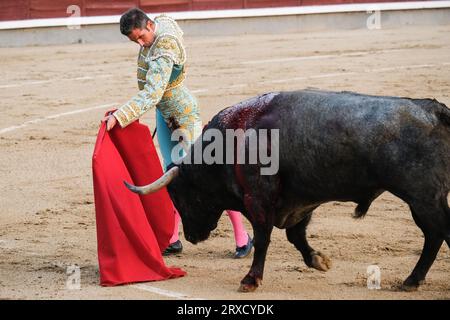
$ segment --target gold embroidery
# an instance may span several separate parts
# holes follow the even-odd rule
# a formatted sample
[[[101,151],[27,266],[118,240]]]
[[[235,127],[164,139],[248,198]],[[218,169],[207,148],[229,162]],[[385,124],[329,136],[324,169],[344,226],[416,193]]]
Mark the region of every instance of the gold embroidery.
[[[139,80],[141,80],[145,82],[146,80],[146,76],[148,71],[144,71],[144,70],[138,69],[137,74],[138,81]]]
[[[141,110],[141,109],[137,103],[133,101],[130,101],[129,104],[130,109],[137,115],[139,115]]]
[[[192,111],[192,108],[190,106],[186,106],[183,110],[183,112],[185,115],[189,115]]]
[[[182,35],[183,37],[183,32],[178,25],[174,19],[164,14],[162,14],[154,19],[156,20],[154,21],[161,23],[163,23],[166,27],[168,29],[172,29],[169,31],[171,31],[181,37]]]
[[[177,46],[173,40],[167,37],[163,37],[163,38],[159,40],[156,47],[160,49],[170,50],[174,50],[177,49]]]
[[[148,63],[144,61],[146,60],[143,59],[139,59],[138,63],[138,67],[144,69],[148,69]]]
[[[159,87],[156,91],[157,97],[161,97],[163,95],[164,91],[160,88]]]
[[[122,127],[126,126],[128,121],[128,120],[122,111],[118,110],[114,113],[114,115],[118,120],[121,126]]]
[[[159,83],[162,79],[161,75],[160,74],[156,74],[155,76],[154,74],[154,81]]]
[[[163,96],[163,98],[172,98],[173,96],[173,92],[170,90],[166,90]]]
[[[182,84],[182,83],[185,79],[185,74],[184,69],[183,71],[175,80],[168,84],[167,88],[166,86],[166,91],[169,90],[173,89]]]
[[[127,119],[127,121],[130,121],[134,116],[134,115],[131,110],[128,104],[123,110],[122,110],[125,115]]]

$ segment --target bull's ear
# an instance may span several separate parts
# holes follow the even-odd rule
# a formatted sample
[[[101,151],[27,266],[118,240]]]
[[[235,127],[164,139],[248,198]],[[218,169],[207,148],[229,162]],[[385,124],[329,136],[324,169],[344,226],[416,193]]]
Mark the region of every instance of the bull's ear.
[[[174,166],[168,170],[167,171],[164,175],[155,181],[145,186],[140,186],[140,187],[129,184],[128,183],[124,181],[126,187],[133,192],[141,194],[146,194],[155,192],[165,187],[170,184],[171,181],[178,176],[179,172],[179,168],[178,166]]]

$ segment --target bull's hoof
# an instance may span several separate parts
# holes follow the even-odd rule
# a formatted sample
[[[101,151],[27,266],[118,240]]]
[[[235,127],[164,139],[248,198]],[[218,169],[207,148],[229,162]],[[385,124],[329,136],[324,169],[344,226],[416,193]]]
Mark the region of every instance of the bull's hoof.
[[[409,285],[402,284],[400,288],[403,291],[408,292],[412,292],[417,291],[419,286]]]
[[[241,284],[238,289],[238,292],[248,293],[249,292],[254,292],[257,288],[257,286],[256,285],[248,284]]]
[[[417,291],[420,285],[424,283],[424,280],[419,280],[419,281],[412,278],[407,278],[403,283],[400,288],[402,291],[411,292]]]
[[[239,292],[254,292],[262,282],[262,279],[258,278],[254,279],[247,275],[241,283],[239,288],[238,291]]]
[[[310,254],[312,257],[311,266],[317,270],[326,272],[327,271],[331,268],[332,264],[330,259],[325,255],[320,252],[314,252]]]

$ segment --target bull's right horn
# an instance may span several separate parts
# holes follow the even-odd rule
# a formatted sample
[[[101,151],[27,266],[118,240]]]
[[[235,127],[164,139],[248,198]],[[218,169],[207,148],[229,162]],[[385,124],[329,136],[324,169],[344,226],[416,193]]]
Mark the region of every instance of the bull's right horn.
[[[179,167],[176,166],[167,171],[164,175],[157,180],[145,186],[135,186],[130,184],[125,181],[124,182],[124,183],[128,189],[129,189],[133,192],[140,194],[146,194],[155,192],[161,189],[169,184],[179,173]]]

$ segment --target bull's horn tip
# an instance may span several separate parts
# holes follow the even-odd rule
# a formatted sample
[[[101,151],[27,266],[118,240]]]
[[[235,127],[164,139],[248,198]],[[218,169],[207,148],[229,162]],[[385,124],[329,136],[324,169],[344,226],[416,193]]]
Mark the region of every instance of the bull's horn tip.
[[[135,186],[130,184],[126,181],[123,181],[126,187],[130,190],[134,192],[136,192],[136,190]]]

